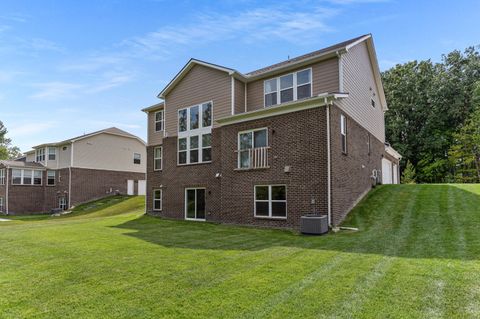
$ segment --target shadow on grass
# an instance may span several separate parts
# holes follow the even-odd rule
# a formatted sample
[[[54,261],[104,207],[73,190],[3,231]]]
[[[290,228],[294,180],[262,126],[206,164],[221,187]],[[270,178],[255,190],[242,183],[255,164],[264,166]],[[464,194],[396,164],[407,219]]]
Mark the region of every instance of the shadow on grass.
[[[260,250],[275,247],[296,247],[301,249],[331,250],[346,253],[372,254],[416,258],[480,259],[480,233],[477,229],[480,224],[480,195],[472,191],[467,191],[454,185],[393,185],[380,187],[372,191],[351,213],[344,224],[361,228],[359,232],[343,232],[321,236],[305,236],[290,231],[252,228],[185,221],[173,221],[150,216],[144,216],[113,227],[132,230],[125,235],[166,247],[207,250],[215,249],[222,250]]]

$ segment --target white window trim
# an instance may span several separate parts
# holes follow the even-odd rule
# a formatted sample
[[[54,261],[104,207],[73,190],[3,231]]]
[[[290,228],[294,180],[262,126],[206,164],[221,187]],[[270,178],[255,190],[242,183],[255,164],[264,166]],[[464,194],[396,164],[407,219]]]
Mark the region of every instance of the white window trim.
[[[0,169],[0,185],[5,185],[5,174],[6,170],[3,168],[4,169]]]
[[[249,133],[252,132],[252,149],[254,149],[254,132],[264,130],[266,130],[266,147],[270,146],[269,145],[269,132],[268,127],[263,127],[261,128],[246,130],[238,132],[237,141],[237,169],[250,169],[248,168],[244,168],[240,167],[240,151],[241,153],[240,144],[240,138],[241,134]]]
[[[38,162],[45,162],[46,160],[46,150],[45,148],[35,149],[35,161]],[[40,160],[39,158],[40,156]],[[42,158],[43,156],[43,160]]]
[[[133,164],[136,165],[141,165],[142,157],[141,158],[141,153],[134,152],[133,155]],[[139,155],[139,159],[140,161],[139,163],[135,163],[136,157],[135,159],[135,155]]]
[[[164,110],[159,110],[154,113],[154,131],[157,132],[162,132],[164,131],[165,121],[165,115]],[[158,121],[157,120],[157,113],[162,113],[162,120]],[[162,123],[161,126],[162,129],[161,130],[157,130],[157,123],[160,123],[158,122]]]
[[[12,185],[19,186],[19,185],[34,186],[42,186],[43,184],[43,170],[27,169],[12,169],[12,182],[11,180]],[[17,170],[21,171],[21,182],[20,184],[14,183],[14,181],[13,170]],[[25,170],[29,170],[32,172],[31,177],[31,183],[29,184],[25,184],[24,181],[25,174]],[[41,173],[41,183],[39,184],[34,184],[35,172],[36,171],[42,172]]]
[[[285,184],[270,184],[266,185],[254,185],[254,218],[275,219],[287,219],[288,215],[288,192],[287,185]],[[285,200],[272,200],[271,197],[272,186],[281,186],[285,187]],[[285,210],[286,214],[285,217],[281,216],[272,216],[272,203],[274,202],[285,202]],[[257,215],[256,212],[256,202],[268,202],[269,204],[269,215],[267,216],[261,215]],[[268,187],[268,200],[256,200],[256,187]]]
[[[347,154],[348,149],[347,144],[347,120],[345,115],[341,114],[340,117],[340,131],[342,140],[344,137],[345,139],[345,150],[341,144],[342,152],[343,154]]]
[[[47,173],[46,186],[50,186],[51,187],[56,185],[56,171],[54,170],[48,170]],[[54,174],[53,178],[54,182],[53,184],[49,184],[48,182],[49,178],[48,174],[49,172],[53,172]]]
[[[47,150],[46,158],[50,161],[56,161],[57,159],[57,148],[55,147],[48,147]],[[50,159],[50,155],[53,155],[54,155],[55,159]],[[55,151],[52,154],[50,153],[50,149],[52,149]]]
[[[154,163],[154,171],[161,171],[163,168],[163,146],[157,146],[155,147],[154,148],[154,155],[153,153],[154,160],[153,165]],[[155,166],[156,160],[157,160],[160,159],[160,168],[156,168]],[[160,158],[156,157],[156,149],[157,149],[160,148]]]
[[[213,161],[203,161],[203,135],[212,133],[212,128],[214,119],[213,112],[214,108],[213,101],[207,101],[198,104],[182,108],[177,111],[177,130],[178,134],[177,139],[177,166],[195,165],[200,164],[210,163]],[[198,162],[190,163],[190,137],[198,136],[199,140],[198,145]],[[200,116],[199,121],[199,128],[195,129],[190,129],[190,109],[197,106],[199,107],[199,112],[202,116]],[[202,106],[204,104],[208,104],[209,102],[211,105],[211,122],[209,127],[203,127],[203,113]],[[187,154],[186,163],[180,163],[179,160],[180,149],[179,148],[179,140],[186,137],[187,143],[187,149],[181,152],[186,151]],[[183,110],[187,110],[187,130],[180,132],[179,127],[179,113]],[[212,146],[208,147],[212,149]]]
[[[287,103],[293,102],[298,100],[297,95],[298,86],[297,83],[297,73],[307,70],[310,70],[310,82],[304,83],[300,85],[305,85],[310,84],[310,97],[313,97],[313,68],[312,67],[299,70],[276,77],[264,80],[264,84],[263,86],[264,90],[263,97],[263,108],[266,108],[282,104]],[[293,73],[293,100],[291,101],[281,103],[280,94],[282,90],[280,84],[280,78],[285,76],[292,75]],[[274,80],[272,79],[276,79],[277,86],[277,90],[271,92],[267,94],[270,94],[276,92],[277,94],[277,103],[273,105],[267,106],[265,104],[265,97],[267,93],[265,93],[265,85],[267,81]],[[283,89],[283,90],[287,90],[289,88]]]
[[[196,190],[201,189],[205,190],[205,197],[206,195],[206,188],[204,187],[193,187],[189,188],[185,188],[185,192],[184,196],[185,196],[184,214],[185,220],[195,221],[199,221],[201,222],[206,221],[206,218],[201,219],[197,218],[188,218],[187,215],[188,203],[187,198],[187,194],[188,190],[195,190],[195,199],[195,203],[197,203],[197,192]],[[197,214],[197,208],[195,204],[195,217]],[[206,197],[205,199],[205,209],[206,207]],[[207,213],[205,210],[205,217]]]
[[[163,207],[163,190],[161,189],[153,189],[152,197],[153,203],[152,210],[155,211],[162,211]],[[160,201],[160,209],[156,209],[155,207],[155,203],[156,201]],[[160,198],[158,199],[155,198],[155,192],[158,192],[156,191],[160,191]]]

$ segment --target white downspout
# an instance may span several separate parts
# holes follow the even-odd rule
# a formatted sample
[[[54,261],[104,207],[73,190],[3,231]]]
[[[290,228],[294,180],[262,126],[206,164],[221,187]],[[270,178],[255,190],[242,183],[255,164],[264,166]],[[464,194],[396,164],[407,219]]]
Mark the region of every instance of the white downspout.
[[[69,169],[69,183],[68,200],[68,206],[71,207],[71,192],[72,188],[71,187],[72,175],[73,157],[73,148],[74,142],[71,142],[71,157]]]
[[[331,209],[331,149],[330,126],[330,105],[327,100],[326,102],[326,106],[327,134],[327,205],[328,223],[330,227],[332,226]]]
[[[8,165],[6,168],[6,197],[5,201],[6,209],[6,213],[8,216],[9,212],[9,172],[10,168]]]

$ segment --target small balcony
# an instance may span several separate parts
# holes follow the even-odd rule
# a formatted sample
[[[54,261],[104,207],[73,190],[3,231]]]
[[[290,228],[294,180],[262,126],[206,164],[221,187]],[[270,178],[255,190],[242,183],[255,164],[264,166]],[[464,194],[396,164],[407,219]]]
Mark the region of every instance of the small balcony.
[[[269,152],[270,146],[264,147],[252,148],[241,150],[237,150],[238,155],[238,159],[237,170],[263,169],[269,168]]]

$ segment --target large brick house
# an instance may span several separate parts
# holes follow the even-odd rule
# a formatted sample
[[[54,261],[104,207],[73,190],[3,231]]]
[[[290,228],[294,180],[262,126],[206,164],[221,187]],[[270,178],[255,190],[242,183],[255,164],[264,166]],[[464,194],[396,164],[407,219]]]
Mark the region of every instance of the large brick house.
[[[72,206],[88,201],[115,194],[140,194],[145,192],[146,152],[145,142],[136,136],[117,128],[106,129],[59,142],[43,144],[36,146],[21,159],[13,161],[0,161],[0,212],[8,214],[22,214],[45,213],[57,208],[65,210]]]
[[[327,215],[331,226],[338,225],[352,208],[371,188],[374,182],[398,183],[399,175],[398,162],[401,156],[385,142],[384,114],[387,108],[372,36],[366,35],[245,74],[233,69],[194,59],[190,60],[158,95],[162,102],[143,109],[148,115],[147,176],[147,213],[169,218],[274,227],[299,228],[301,215],[314,212]]]

